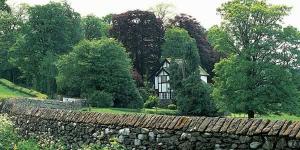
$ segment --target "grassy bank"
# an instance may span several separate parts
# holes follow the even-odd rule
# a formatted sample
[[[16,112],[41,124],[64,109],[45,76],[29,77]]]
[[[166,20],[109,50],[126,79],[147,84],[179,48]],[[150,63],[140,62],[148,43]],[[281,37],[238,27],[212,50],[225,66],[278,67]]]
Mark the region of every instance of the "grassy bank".
[[[0,98],[20,97],[33,97],[41,99],[46,99],[47,97],[47,95],[41,93],[34,90],[28,89],[17,85],[5,79],[0,79]]]
[[[30,95],[14,90],[11,89],[5,86],[0,84],[0,99],[3,98],[18,97],[30,97]]]

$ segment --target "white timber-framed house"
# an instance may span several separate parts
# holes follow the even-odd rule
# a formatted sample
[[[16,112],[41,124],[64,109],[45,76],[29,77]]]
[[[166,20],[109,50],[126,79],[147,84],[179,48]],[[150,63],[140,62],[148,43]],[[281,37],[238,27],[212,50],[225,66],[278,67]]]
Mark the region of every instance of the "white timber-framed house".
[[[164,59],[161,64],[159,68],[150,78],[150,82],[152,83],[156,93],[159,98],[160,102],[160,105],[164,105],[165,106],[172,103],[174,98],[173,90],[171,89],[170,82],[170,74],[169,70],[170,64],[171,59]],[[199,68],[201,79],[203,82],[207,83],[207,79],[209,75],[200,65]],[[177,61],[179,60],[180,62],[179,58]]]

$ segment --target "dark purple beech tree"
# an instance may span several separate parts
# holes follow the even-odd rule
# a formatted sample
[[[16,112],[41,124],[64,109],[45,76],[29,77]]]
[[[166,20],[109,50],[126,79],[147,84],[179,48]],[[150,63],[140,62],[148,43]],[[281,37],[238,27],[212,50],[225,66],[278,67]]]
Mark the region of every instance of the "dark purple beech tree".
[[[159,66],[159,62],[161,54],[160,48],[163,41],[164,31],[163,24],[161,20],[156,18],[154,13],[147,11],[135,10],[133,11],[128,11],[121,14],[113,15],[112,20],[112,27],[110,31],[111,36],[119,40],[124,45],[130,56],[133,62],[133,66],[136,71],[141,75],[143,79],[147,76],[147,77]]]
[[[175,18],[170,20],[170,25],[172,26],[176,26],[184,29],[188,31],[189,35],[196,40],[197,46],[199,50],[200,60],[201,60],[201,64],[206,70],[210,75],[208,79],[209,79],[209,82],[213,81],[211,80],[214,74],[213,73],[214,64],[219,61],[220,57],[220,56],[213,48],[208,41],[206,37],[207,37],[205,28],[203,28],[197,20],[191,16],[186,14],[181,14],[174,17]]]

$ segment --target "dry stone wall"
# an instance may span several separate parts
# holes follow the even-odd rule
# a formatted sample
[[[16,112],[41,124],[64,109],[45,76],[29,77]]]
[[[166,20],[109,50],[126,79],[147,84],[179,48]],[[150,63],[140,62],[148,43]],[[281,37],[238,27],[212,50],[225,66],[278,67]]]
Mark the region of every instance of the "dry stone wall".
[[[284,121],[273,121],[257,119],[238,119],[215,117],[198,117],[176,116],[149,115],[139,114],[122,114],[124,115],[70,111],[39,108],[22,108],[7,104],[0,104],[1,113],[7,113],[12,117],[20,134],[26,137],[34,137],[56,141],[59,139],[68,144],[68,149],[78,149],[80,145],[92,143],[100,144],[107,143],[110,138],[114,137],[129,149],[217,149],[300,149],[300,122]]]

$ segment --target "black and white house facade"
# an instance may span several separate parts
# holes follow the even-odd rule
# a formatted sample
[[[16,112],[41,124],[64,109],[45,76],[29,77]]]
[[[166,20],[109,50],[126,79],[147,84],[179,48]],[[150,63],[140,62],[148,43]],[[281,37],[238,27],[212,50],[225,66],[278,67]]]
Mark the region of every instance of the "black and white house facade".
[[[157,71],[152,75],[150,79],[151,79],[153,86],[160,100],[160,104],[162,105],[171,103],[173,99],[173,91],[170,86],[170,75],[169,68],[171,59],[164,59],[158,71]],[[207,78],[209,75],[200,65],[199,67],[201,78],[201,80],[207,83]]]

